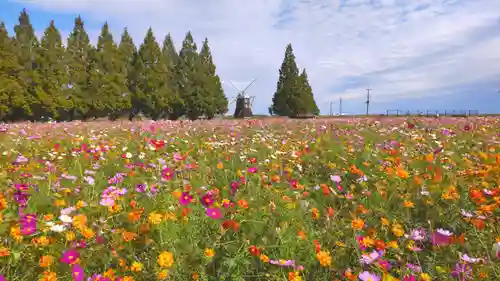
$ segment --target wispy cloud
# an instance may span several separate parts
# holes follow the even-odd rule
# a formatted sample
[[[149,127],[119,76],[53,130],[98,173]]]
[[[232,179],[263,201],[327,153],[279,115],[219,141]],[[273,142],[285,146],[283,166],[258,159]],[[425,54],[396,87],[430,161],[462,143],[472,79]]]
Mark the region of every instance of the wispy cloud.
[[[373,88],[377,100],[382,101],[401,98],[419,98],[427,96],[453,94],[455,87],[498,80],[500,74],[500,1],[482,0],[473,1],[457,0],[337,0],[255,0],[251,1],[235,0],[192,1],[156,0],[36,0],[28,2],[30,6],[54,12],[80,13],[88,21],[101,21],[108,20],[117,38],[123,26],[127,26],[137,43],[141,42],[148,26],[152,26],[160,42],[167,32],[171,32],[179,46],[186,31],[191,30],[199,43],[205,37],[209,38],[219,73],[223,80],[238,81],[240,86],[249,83],[255,76],[260,78],[250,89],[250,93],[257,96],[255,104],[258,112],[265,112],[276,86],[276,81],[285,46],[289,41],[293,44],[300,68],[306,66],[318,102],[324,111],[328,111],[326,103],[341,96],[345,99],[355,99],[363,96],[367,87]],[[225,89],[230,97],[233,92],[232,87],[226,82]]]

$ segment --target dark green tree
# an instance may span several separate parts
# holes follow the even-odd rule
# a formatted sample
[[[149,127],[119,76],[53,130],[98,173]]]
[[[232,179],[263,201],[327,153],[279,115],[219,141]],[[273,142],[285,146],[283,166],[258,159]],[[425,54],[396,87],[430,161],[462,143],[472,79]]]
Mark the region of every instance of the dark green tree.
[[[127,95],[129,98],[131,103],[130,106],[129,119],[131,120],[134,115],[135,105],[137,105],[137,101],[135,99],[136,95],[134,94],[136,90],[136,85],[134,69],[134,65],[137,58],[137,49],[126,27],[121,36],[120,42],[118,48],[121,57],[122,63],[121,62],[122,69],[120,70],[125,76],[127,80],[126,83],[128,90]]]
[[[18,19],[19,20],[18,24],[14,27],[16,48],[19,63],[23,68],[20,76],[24,83],[26,93],[25,97],[30,105],[29,111],[24,108],[24,114],[32,120],[34,120],[41,117],[42,106],[40,101],[46,97],[41,88],[40,82],[41,77],[37,70],[39,61],[37,50],[39,46],[39,43],[28,15],[25,9],[23,9]]]
[[[201,71],[203,69],[201,60],[199,55],[197,52],[197,46],[193,39],[191,32],[188,32],[185,37],[179,55],[180,57],[178,69],[178,82],[180,95],[184,102],[185,107],[184,112],[188,118],[194,120],[205,114],[208,103],[210,97],[203,88],[209,83],[205,81],[209,78]]]
[[[290,107],[290,100],[298,96],[300,91],[299,78],[299,71],[295,61],[295,57],[293,53],[293,49],[291,44],[288,44],[285,51],[285,56],[279,71],[279,78],[277,83],[277,87],[276,91],[272,100],[272,110],[274,114],[281,116],[292,116],[295,114]]]
[[[300,84],[302,92],[302,95],[300,95],[304,98],[304,102],[306,105],[306,110],[302,113],[309,114],[319,115],[320,112],[315,100],[313,92],[309,82],[308,79],[307,73],[305,68],[304,68],[300,76]]]
[[[135,107],[136,107],[154,119],[159,119],[162,115],[171,113],[172,98],[173,94],[171,88],[168,86],[166,77],[168,72],[167,67],[164,61],[161,50],[156,40],[151,28],[149,28],[144,40],[139,49],[137,58],[134,64],[134,76],[136,87],[134,94]]]
[[[205,73],[207,79],[203,79],[204,82],[206,80],[207,84],[204,88],[207,92],[207,104],[206,111],[203,113],[210,119],[214,117],[214,115],[218,115],[227,113],[228,109],[228,100],[224,93],[221,82],[219,77],[216,73],[216,69],[208,42],[208,38],[205,38],[200,53],[200,58],[203,66],[202,73]]]
[[[183,101],[180,96],[178,84],[176,83],[178,74],[177,69],[178,64],[179,66],[179,55],[176,50],[173,40],[170,34],[167,34],[163,42],[162,51],[162,55],[163,61],[166,67],[165,86],[169,89],[171,96],[171,104],[170,109],[171,109],[168,113],[168,118],[174,120],[179,118],[183,114],[182,110],[184,107]]]
[[[13,40],[10,38],[3,22],[1,22],[0,25],[0,121],[15,120],[23,117],[21,116],[13,116],[17,112],[28,112],[30,105],[26,99],[24,93],[24,81],[20,78],[23,69],[18,60]]]
[[[58,119],[60,114],[68,110],[70,105],[66,99],[66,92],[64,87],[68,84],[68,78],[66,66],[64,59],[65,57],[65,49],[62,43],[61,35],[60,33],[54,24],[54,21],[51,21],[49,27],[47,27],[41,40],[39,51],[40,62],[39,67],[39,72],[42,78],[40,83],[45,96],[40,102],[43,112],[51,117]]]
[[[119,50],[109,30],[108,24],[104,23],[98,41],[96,51],[95,65],[97,73],[91,72],[93,76],[95,91],[97,95],[96,101],[96,108],[99,116],[109,115],[113,120],[126,109],[130,108],[130,96],[128,93],[126,72],[122,71],[126,68],[126,63],[122,58]]]
[[[81,114],[85,119],[89,115],[91,108],[91,100],[96,97],[90,91],[91,96],[89,96],[89,87],[88,87],[90,63],[90,57],[92,49],[88,35],[84,27],[84,23],[79,15],[75,20],[73,30],[67,40],[67,44],[66,57],[65,61],[68,69],[68,74],[69,82],[66,88],[67,93],[66,98],[71,109],[68,112],[68,118],[72,121],[77,113]]]

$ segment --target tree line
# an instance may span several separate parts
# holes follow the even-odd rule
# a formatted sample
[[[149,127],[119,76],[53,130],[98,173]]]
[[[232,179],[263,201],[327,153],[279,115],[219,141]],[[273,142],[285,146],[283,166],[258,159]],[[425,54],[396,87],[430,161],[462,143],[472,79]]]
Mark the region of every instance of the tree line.
[[[125,27],[118,44],[115,41],[107,23],[103,24],[96,46],[92,45],[80,15],[75,19],[73,29],[64,45],[60,33],[52,20],[39,40],[36,35],[26,10],[22,10],[14,29],[15,35],[10,37],[4,23],[0,21],[0,121],[40,121],[49,119],[63,121],[106,117],[112,119],[127,116],[131,119],[139,113],[154,120],[166,118],[174,120],[184,116],[190,119],[205,117],[209,119],[228,112],[228,100],[224,93],[206,37],[199,52],[191,32],[187,32],[180,50],[176,51],[172,37],[168,33],[160,47],[151,28],[147,31],[143,41],[137,48]],[[291,116],[319,112],[314,100],[305,69],[300,74],[293,53],[292,46],[288,44],[272,106],[268,109],[272,115]]]

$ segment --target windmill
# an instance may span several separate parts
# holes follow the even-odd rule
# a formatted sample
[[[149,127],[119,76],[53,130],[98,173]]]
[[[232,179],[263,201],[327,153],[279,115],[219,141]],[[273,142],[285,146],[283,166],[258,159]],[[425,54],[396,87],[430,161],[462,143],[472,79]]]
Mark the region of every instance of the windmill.
[[[233,88],[234,88],[237,93],[236,97],[234,97],[231,101],[231,105],[234,101],[236,104],[234,115],[234,118],[243,118],[252,117],[253,115],[251,107],[252,107],[255,96],[250,96],[246,95],[246,92],[251,85],[255,82],[257,78],[255,78],[252,82],[248,84],[246,88],[242,91],[240,91],[230,80],[229,82]]]

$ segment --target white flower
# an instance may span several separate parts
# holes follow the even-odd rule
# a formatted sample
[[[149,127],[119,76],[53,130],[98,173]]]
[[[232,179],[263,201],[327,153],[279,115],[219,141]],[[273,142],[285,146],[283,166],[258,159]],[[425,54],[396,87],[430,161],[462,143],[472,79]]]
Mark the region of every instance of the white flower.
[[[466,254],[463,254],[463,256],[460,252],[461,259],[466,262],[471,263],[477,263],[483,261],[483,259],[479,258],[474,258],[470,257]]]
[[[450,237],[451,235],[452,237],[453,233],[451,231],[439,228],[438,227],[437,231],[439,234]]]
[[[65,231],[66,229],[67,228],[63,225],[54,225],[50,227],[50,229],[51,231],[60,233]]]
[[[59,215],[59,219],[63,222],[66,223],[70,223],[72,222],[72,218],[67,215],[61,215],[60,217]]]
[[[128,152],[125,154],[126,159],[127,158],[128,159],[132,158],[132,153]]]

